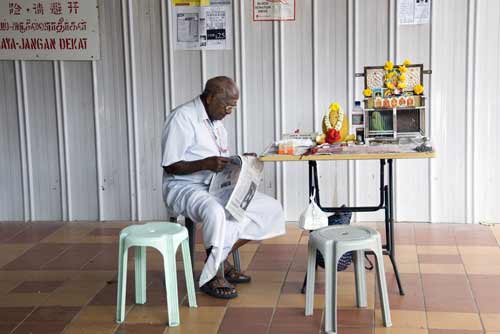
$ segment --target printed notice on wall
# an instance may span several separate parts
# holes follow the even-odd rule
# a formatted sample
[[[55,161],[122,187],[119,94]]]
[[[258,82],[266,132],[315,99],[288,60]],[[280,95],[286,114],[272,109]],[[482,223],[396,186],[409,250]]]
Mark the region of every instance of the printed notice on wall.
[[[98,15],[97,0],[0,0],[0,59],[41,60],[95,60],[100,58]]]
[[[221,49],[232,49],[232,7],[231,0],[206,0],[190,1],[174,0],[174,13],[173,28],[175,39],[175,48],[179,50],[198,50]]]
[[[295,20],[295,5],[296,0],[253,0],[253,21],[280,21]]]
[[[399,25],[407,25],[426,24],[430,22],[431,10],[431,0],[399,0],[398,5],[398,9]]]

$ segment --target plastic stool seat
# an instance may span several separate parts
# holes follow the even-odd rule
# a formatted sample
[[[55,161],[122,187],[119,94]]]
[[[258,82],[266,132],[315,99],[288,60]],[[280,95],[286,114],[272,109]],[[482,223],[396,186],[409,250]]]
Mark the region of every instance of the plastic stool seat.
[[[354,259],[357,303],[357,307],[366,307],[367,303],[364,261],[364,251],[369,250],[375,254],[377,265],[377,278],[384,325],[390,328],[391,322],[389,303],[383,261],[382,247],[380,234],[375,230],[366,227],[344,226],[331,226],[314,231],[310,234],[308,246],[308,255],[305,316],[313,314],[316,259],[316,252],[319,251],[325,259],[325,333],[337,333],[337,319],[336,315],[337,307],[337,264],[343,254],[350,251],[354,252]]]
[[[182,226],[178,224],[167,223],[161,222],[154,222],[141,225],[135,225],[129,226],[121,231],[121,233],[127,233],[127,243],[134,243],[135,246],[137,242],[138,243],[147,243],[148,246],[152,244],[152,243],[161,242],[166,238],[180,238],[181,241],[187,237],[187,230]]]
[[[186,228],[178,224],[167,222],[154,222],[145,224],[128,226],[120,232],[119,243],[117,305],[116,321],[119,323],[123,322],[125,317],[125,308],[127,272],[128,248],[135,247],[135,300],[137,304],[146,304],[146,247],[152,247],[158,250],[163,256],[166,292],[167,292],[167,303],[169,326],[173,327],[179,325],[179,311],[177,289],[176,252],[177,248],[181,245],[183,258],[184,268],[189,305],[191,307],[197,307],[188,238],[188,232]]]
[[[349,228],[345,228],[341,227],[322,229],[318,230],[315,236],[316,238],[325,240],[324,242],[331,240],[336,242],[341,241],[349,241],[364,240],[369,238],[372,236],[372,232],[363,228],[354,228],[356,229]]]

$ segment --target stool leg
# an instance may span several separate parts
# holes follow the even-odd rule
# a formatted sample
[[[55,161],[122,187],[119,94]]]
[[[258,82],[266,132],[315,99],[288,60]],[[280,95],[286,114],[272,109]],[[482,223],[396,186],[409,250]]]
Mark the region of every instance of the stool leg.
[[[194,256],[196,240],[196,226],[194,222],[189,218],[185,216],[185,226],[188,230],[189,244],[191,258],[191,262],[193,268],[194,266]]]
[[[306,300],[305,315],[308,316],[313,315],[314,303],[314,296],[316,264],[316,248],[310,244],[308,247],[307,274],[306,278],[307,280],[306,287]]]
[[[328,248],[324,254],[325,262],[325,332],[337,332],[337,321],[336,317],[337,305],[337,259],[336,254],[334,254],[334,249]]]
[[[172,244],[172,241],[170,240],[167,245],[166,250],[163,254],[164,265],[164,269],[166,288],[167,304],[169,324],[170,327],[174,327],[179,325],[179,309],[178,302],[177,279],[175,250]]]
[[[388,296],[386,280],[384,268],[384,263],[383,256],[380,243],[379,243],[377,248],[374,252],[376,257],[377,265],[377,279],[379,291],[381,308],[382,308],[382,315],[385,328],[386,327],[391,327],[392,325],[390,313],[389,299]]]
[[[360,250],[354,252],[355,275],[357,304],[358,307],[361,308],[367,307],[367,300],[366,281],[364,263],[364,251]]]
[[[146,304],[146,264],[147,263],[146,258],[146,247],[135,247],[135,296],[136,304]]]
[[[194,283],[191,261],[189,246],[189,240],[184,240],[181,245],[182,249],[184,268],[186,284],[188,295],[189,307],[197,307],[196,297]]]
[[[241,268],[240,257],[239,249],[236,249],[233,253],[233,261],[234,267],[236,271],[241,272]]]
[[[125,308],[127,281],[127,267],[128,253],[128,249],[124,247],[122,239],[120,242],[119,247],[118,270],[118,274],[117,281],[118,281],[117,288],[117,303],[116,322],[121,324],[124,320],[125,316]]]

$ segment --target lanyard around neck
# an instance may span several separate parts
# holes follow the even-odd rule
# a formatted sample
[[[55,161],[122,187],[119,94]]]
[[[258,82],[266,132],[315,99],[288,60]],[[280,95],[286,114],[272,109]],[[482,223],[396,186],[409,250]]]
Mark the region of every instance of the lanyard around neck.
[[[215,128],[211,120],[207,119],[205,123],[213,140],[217,147],[220,155],[224,155],[222,154],[227,152],[227,149],[222,147],[219,143],[219,141],[221,138],[220,134],[219,132],[219,136],[217,136]]]

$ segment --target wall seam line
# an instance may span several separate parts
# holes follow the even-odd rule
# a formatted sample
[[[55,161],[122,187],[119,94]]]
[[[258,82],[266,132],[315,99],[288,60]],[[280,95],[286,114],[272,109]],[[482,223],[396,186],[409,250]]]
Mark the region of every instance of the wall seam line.
[[[21,61],[21,72],[23,91],[23,106],[25,126],[25,130],[27,153],[27,160],[29,187],[30,218],[30,220],[36,219],[35,214],[33,194],[33,168],[32,163],[31,144],[31,140],[29,122],[29,103],[27,97],[26,66],[25,61]]]
[[[283,98],[285,95],[285,91],[284,66],[285,68],[284,59],[284,39],[283,41],[284,32],[283,21],[279,21],[278,25],[279,27],[279,63],[280,67],[279,74],[280,74],[279,78],[280,84],[279,83],[280,93],[280,129],[281,131],[280,136],[284,132],[285,126],[285,101],[287,101]],[[286,182],[285,184],[287,171],[285,167],[284,163],[281,163],[281,177],[280,182],[282,190],[283,207],[286,216],[287,210]]]
[[[131,77],[131,64],[130,55],[131,51],[130,42],[130,34],[129,30],[130,26],[129,19],[129,0],[121,0],[122,11],[123,47],[124,59],[125,81],[126,105],[127,135],[128,148],[129,180],[130,196],[129,200],[130,210],[130,220],[137,220],[135,203],[136,195],[134,168],[135,164],[134,159],[133,117],[133,107],[131,83],[133,79]]]
[[[467,28],[466,59],[466,111],[465,115],[466,129],[466,133],[465,137],[466,143],[466,161],[465,176],[466,180],[465,185],[465,223],[474,223],[474,186],[473,182],[474,174],[474,118],[473,112],[474,94],[474,74],[475,66],[473,62],[475,49],[475,43],[474,39],[475,35],[475,10],[476,0],[468,0]]]
[[[64,125],[64,121],[62,95],[62,85],[61,81],[62,77],[61,72],[61,60],[56,60],[52,62],[53,68],[54,82],[55,94],[56,120],[58,144],[59,162],[59,175],[60,181],[59,181],[61,205],[61,212],[62,220],[68,220],[68,209],[67,176],[67,164],[65,144]]]
[[[24,89],[24,80],[21,67],[22,61],[18,60],[14,61],[15,70],[17,101],[19,136],[20,144],[22,185],[23,189],[23,220],[27,221],[31,220],[30,176],[31,177],[28,165],[28,147],[26,129],[26,125]]]
[[[248,151],[247,136],[247,124],[246,101],[246,77],[244,69],[245,51],[245,37],[243,17],[244,17],[244,2],[242,1],[239,6],[239,29],[240,37],[239,50],[240,72],[241,79],[240,86],[241,91],[240,98],[241,128],[241,143],[242,153],[246,152]]]
[[[135,208],[135,220],[143,220],[142,213],[140,186],[141,184],[140,175],[138,139],[139,138],[137,125],[138,123],[138,111],[137,98],[138,94],[137,89],[137,77],[135,44],[134,33],[133,0],[128,0],[128,9],[129,21],[128,19],[129,28],[128,32],[129,40],[130,59],[131,81],[132,120],[133,148],[133,170],[135,194],[135,200],[133,204]]]
[[[102,168],[101,155],[102,157],[101,142],[99,132],[100,127],[99,116],[99,103],[97,69],[97,63],[95,60],[91,62],[92,68],[92,82],[93,104],[94,120],[95,142],[96,163],[97,193],[98,209],[97,216],[99,220],[102,220],[102,187],[101,182],[102,172]]]

